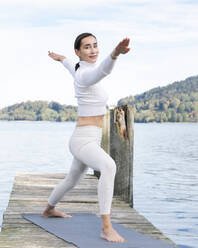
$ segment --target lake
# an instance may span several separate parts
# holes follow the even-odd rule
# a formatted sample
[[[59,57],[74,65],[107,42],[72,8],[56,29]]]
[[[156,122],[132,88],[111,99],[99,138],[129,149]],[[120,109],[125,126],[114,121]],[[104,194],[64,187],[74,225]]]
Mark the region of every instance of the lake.
[[[154,224],[158,229],[182,248],[197,248],[198,240],[198,123],[134,123],[134,208],[141,214]],[[72,154],[70,153],[68,145],[69,139],[75,127],[76,122],[46,122],[16,121],[0,121],[0,227],[2,224],[2,216],[7,206],[14,179],[16,173],[68,173],[72,160]],[[93,170],[89,169],[88,173],[93,175]]]

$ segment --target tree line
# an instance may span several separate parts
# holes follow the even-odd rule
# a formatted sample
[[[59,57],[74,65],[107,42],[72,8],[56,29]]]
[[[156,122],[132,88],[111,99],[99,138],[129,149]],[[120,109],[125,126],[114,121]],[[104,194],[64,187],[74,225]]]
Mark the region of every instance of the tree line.
[[[131,95],[121,99],[117,102],[117,106],[128,104],[132,106],[134,114],[134,121],[143,123],[154,122],[198,122],[198,75],[193,77],[190,77],[182,81],[176,82],[163,87],[157,87],[138,95]],[[67,105],[62,105],[54,101],[49,102],[47,101],[26,101],[28,102],[23,102],[6,107],[0,110],[0,120],[19,120],[42,121],[55,121],[59,122],[66,121],[77,121],[77,106]]]
[[[141,122],[145,123],[152,122],[198,122],[198,76],[193,76],[195,77],[190,77],[182,81],[176,82],[163,87],[157,87],[138,95],[132,96],[132,95],[125,98],[120,99],[117,104],[118,106],[122,105],[129,104],[133,107],[134,117],[134,122]]]
[[[67,105],[62,105],[57,102],[53,101],[50,102],[46,101],[26,101],[28,102],[23,102],[6,107],[0,110],[0,120],[20,120],[41,121],[55,121],[59,122],[66,121],[75,121],[77,118],[77,106]]]

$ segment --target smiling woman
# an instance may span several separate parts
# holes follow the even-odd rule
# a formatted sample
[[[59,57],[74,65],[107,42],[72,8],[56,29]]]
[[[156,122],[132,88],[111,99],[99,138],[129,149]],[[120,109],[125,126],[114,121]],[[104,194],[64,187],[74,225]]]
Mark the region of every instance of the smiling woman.
[[[110,74],[115,64],[115,61],[120,54],[125,54],[131,49],[128,47],[130,39],[128,38],[123,39],[116,47],[111,54],[106,57],[98,67],[95,62],[96,62],[99,54],[99,51],[96,38],[93,34],[89,33],[83,33],[76,37],[74,44],[74,49],[76,54],[80,60],[75,66],[70,59],[64,56],[49,52],[49,56],[57,61],[61,61],[66,68],[67,68],[74,78],[75,96],[78,101],[78,117],[77,126],[94,125],[102,128],[103,119],[106,112],[106,103],[108,99],[108,95],[107,94],[98,82],[103,78]],[[98,94],[93,94],[93,92],[96,92],[96,87]],[[106,94],[106,98],[104,97]]]
[[[112,53],[107,56],[98,66],[96,62],[99,52],[97,41],[95,36],[90,33],[81,33],[76,39],[74,45],[75,54],[79,57],[80,61],[76,65],[69,59],[64,56],[49,52],[49,56],[55,60],[60,61],[68,70],[72,75],[74,79],[75,96],[78,101],[78,119],[77,124],[69,142],[69,147],[70,151],[73,155],[73,161],[68,175],[55,187],[48,200],[48,204],[43,213],[44,217],[58,216],[63,218],[72,217],[55,209],[55,206],[67,192],[68,192],[80,181],[87,171],[89,167],[97,171],[102,172],[98,184],[98,188],[99,210],[102,217],[102,228],[101,237],[112,242],[125,242],[126,240],[117,233],[112,227],[110,219],[111,206],[114,188],[114,182],[116,171],[116,165],[114,159],[101,148],[102,130],[102,122],[103,118],[106,113],[106,103],[108,99],[108,95],[103,89],[99,83],[99,81],[111,73],[117,58],[121,53],[124,54],[130,50],[129,46],[129,38],[123,39],[115,48]]]
[[[96,62],[99,52],[98,46],[96,38],[93,34],[89,33],[83,33],[77,37],[75,42],[74,45],[75,52],[76,54],[80,59],[81,60],[88,61],[86,62],[92,63]]]

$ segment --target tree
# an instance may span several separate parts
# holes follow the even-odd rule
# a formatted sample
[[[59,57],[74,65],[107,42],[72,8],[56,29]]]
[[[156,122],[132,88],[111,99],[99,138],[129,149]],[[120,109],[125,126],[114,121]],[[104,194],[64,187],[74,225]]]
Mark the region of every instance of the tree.
[[[184,103],[180,103],[177,109],[177,112],[182,113],[185,111],[185,104]]]
[[[53,102],[53,101],[49,103],[48,108],[52,108],[50,109],[57,111],[55,112],[59,112],[63,109],[62,105],[56,102]]]
[[[170,121],[175,122],[177,121],[177,115],[175,110],[172,110],[171,112],[171,116]]]
[[[166,101],[162,100],[159,102],[159,109],[160,111],[164,111],[168,109],[168,103]]]
[[[176,98],[173,98],[170,103],[169,107],[177,109],[180,103],[180,100]]]

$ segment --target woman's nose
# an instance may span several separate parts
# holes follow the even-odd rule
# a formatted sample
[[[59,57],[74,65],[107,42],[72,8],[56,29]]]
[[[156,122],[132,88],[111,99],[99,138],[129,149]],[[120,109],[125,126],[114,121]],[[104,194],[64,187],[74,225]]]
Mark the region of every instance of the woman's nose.
[[[97,49],[93,47],[92,46],[91,51],[92,53],[96,53]]]

